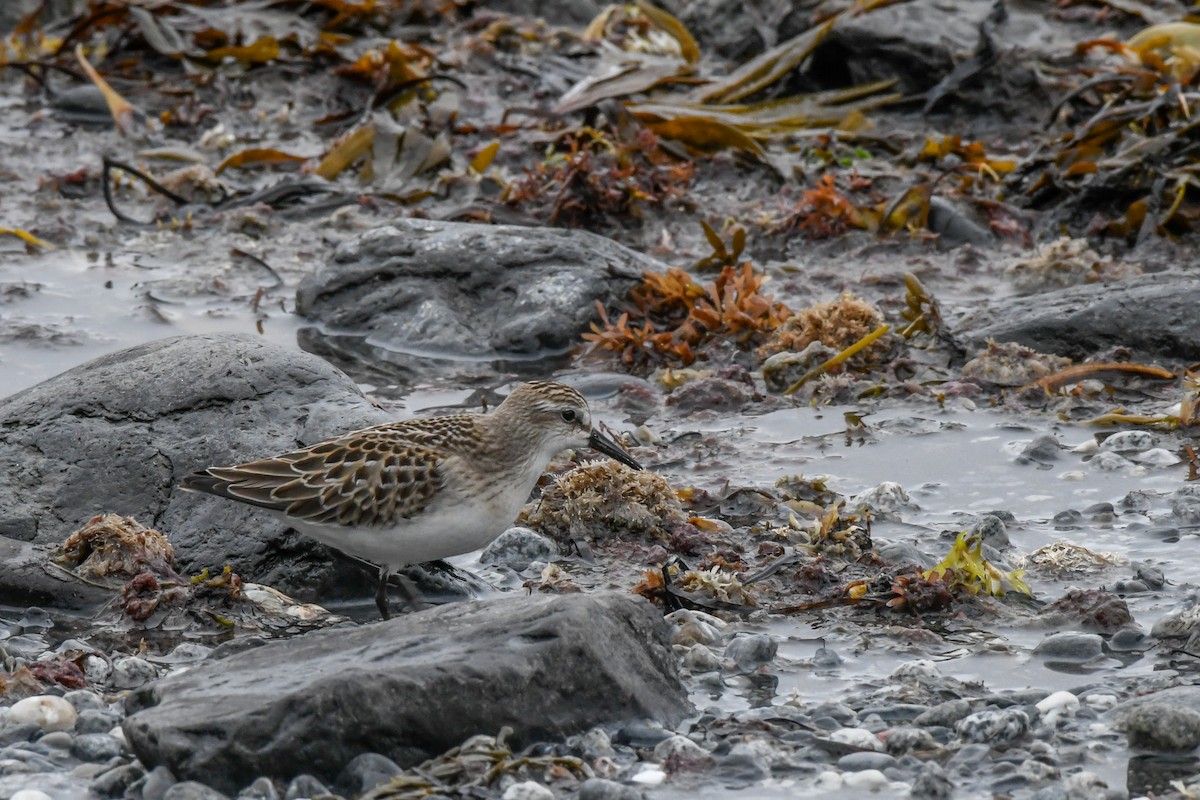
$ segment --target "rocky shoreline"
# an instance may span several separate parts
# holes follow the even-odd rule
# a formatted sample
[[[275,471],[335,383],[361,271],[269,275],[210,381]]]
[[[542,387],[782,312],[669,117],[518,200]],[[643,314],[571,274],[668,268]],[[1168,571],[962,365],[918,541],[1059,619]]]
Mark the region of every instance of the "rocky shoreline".
[[[653,800],[798,797],[1058,800],[1193,797],[1200,793],[1200,673],[1197,669],[1200,393],[1192,154],[1196,27],[1182,2],[1018,4],[991,0],[824,3],[393,2],[90,4],[77,0],[15,0],[0,7],[1,172],[7,183],[0,260],[0,800],[418,800]],[[390,419],[492,408],[519,381],[552,377],[580,389],[599,424],[648,468],[641,472],[562,453],[510,528],[479,554],[404,571],[436,607],[377,622],[371,575],[256,509],[178,490],[180,478],[204,466],[248,461]]]

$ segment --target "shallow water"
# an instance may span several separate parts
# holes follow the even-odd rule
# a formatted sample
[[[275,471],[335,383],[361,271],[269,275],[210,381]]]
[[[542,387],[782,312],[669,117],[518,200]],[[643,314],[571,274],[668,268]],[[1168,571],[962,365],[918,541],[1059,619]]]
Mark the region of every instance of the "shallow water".
[[[258,288],[275,285],[278,280],[251,259],[228,255],[225,268],[214,278],[210,269],[196,270],[187,256],[169,260],[130,253],[115,253],[108,257],[69,251],[54,251],[34,257],[9,249],[0,253],[0,394],[7,395],[33,385],[93,358],[141,343],[177,335],[222,332],[258,333],[275,343],[295,347],[299,318],[282,307],[280,298],[269,294],[254,308],[253,300]],[[5,290],[17,284],[27,287],[5,297]],[[293,303],[289,298],[283,301],[289,310]]]

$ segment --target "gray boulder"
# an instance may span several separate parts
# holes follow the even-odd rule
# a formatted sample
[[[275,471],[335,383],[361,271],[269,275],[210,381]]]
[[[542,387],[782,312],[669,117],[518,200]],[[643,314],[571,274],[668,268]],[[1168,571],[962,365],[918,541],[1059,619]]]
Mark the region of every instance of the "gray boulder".
[[[646,270],[663,271],[664,265],[606,238],[586,231],[487,225],[408,219],[363,234],[339,246],[332,263],[303,280],[297,292],[297,313],[323,324],[323,329],[303,332],[305,346],[336,359],[372,363],[386,361],[391,369],[425,370],[439,355],[451,370],[464,373],[479,369],[480,361],[558,355],[578,342],[578,335],[596,318],[595,301],[624,296]]]
[[[955,333],[981,350],[989,340],[1016,342],[1041,352],[1062,355],[1078,359],[1119,346],[1132,347],[1142,358],[1155,357],[1194,361],[1200,358],[1200,327],[1194,324],[1196,309],[1200,307],[1200,275],[1177,273],[1153,273],[1110,283],[1089,284],[1028,296],[1008,298],[968,314],[956,326]]]
[[[386,421],[389,415],[369,403],[351,379],[316,356],[267,343],[254,335],[177,336],[106,355],[0,401],[0,463],[10,465],[0,472],[0,554],[13,557],[17,568],[0,583],[0,603],[87,606],[96,594],[81,587],[55,593],[59,581],[41,570],[46,548],[29,545],[57,545],[94,515],[113,511],[164,531],[175,548],[177,565],[184,572],[230,565],[242,576],[306,598],[326,596],[340,585],[344,594],[371,583],[362,569],[332,561],[327,548],[290,531],[284,523],[248,506],[177,490],[181,477],[205,466],[243,461],[311,443],[346,430]]]
[[[163,679],[128,696],[123,728],[130,745],[145,765],[166,765],[181,779],[197,779],[230,793],[262,774],[285,781],[302,770],[330,782],[360,753],[379,753],[407,768],[481,733],[495,733],[510,725],[516,747],[581,732],[596,725],[645,718],[673,726],[691,712],[664,621],[648,603],[629,595],[608,593],[596,595],[537,596],[459,603],[374,624],[328,630],[274,642]]]

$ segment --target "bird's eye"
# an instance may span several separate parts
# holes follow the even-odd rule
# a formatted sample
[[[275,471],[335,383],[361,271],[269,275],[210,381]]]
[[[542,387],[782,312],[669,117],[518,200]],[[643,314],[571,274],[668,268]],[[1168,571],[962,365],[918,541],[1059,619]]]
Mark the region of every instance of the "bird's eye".
[[[566,409],[561,412],[561,416],[564,421],[569,423],[576,420],[576,411],[572,409]]]

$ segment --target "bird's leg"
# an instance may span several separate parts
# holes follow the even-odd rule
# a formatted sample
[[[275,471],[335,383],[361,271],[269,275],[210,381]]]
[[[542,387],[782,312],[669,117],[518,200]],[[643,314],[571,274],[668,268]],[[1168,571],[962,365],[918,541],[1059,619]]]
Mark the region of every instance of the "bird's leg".
[[[393,585],[400,589],[405,598],[407,606],[413,611],[419,611],[429,607],[427,603],[422,599],[421,593],[412,581],[405,575],[401,573],[390,573],[389,579]]]
[[[379,580],[377,590],[375,596],[375,600],[383,620],[390,619],[388,588],[388,581],[391,574],[389,569],[385,566],[379,568]]]

